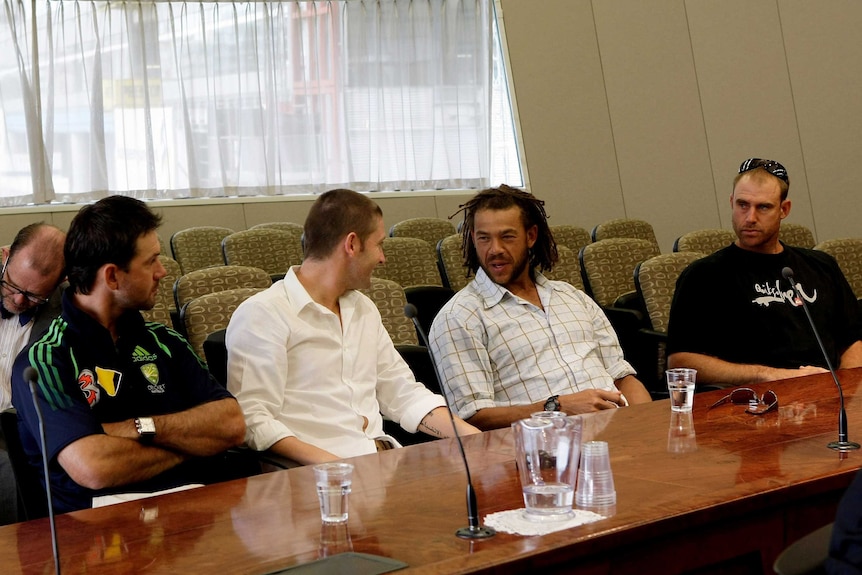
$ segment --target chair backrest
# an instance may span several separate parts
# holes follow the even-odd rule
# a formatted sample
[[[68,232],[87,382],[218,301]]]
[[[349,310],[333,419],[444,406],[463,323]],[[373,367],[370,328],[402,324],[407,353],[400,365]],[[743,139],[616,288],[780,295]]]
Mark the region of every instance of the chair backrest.
[[[606,239],[617,238],[636,238],[648,241],[654,246],[654,255],[658,255],[661,251],[653,228],[651,224],[643,220],[626,218],[619,218],[606,221],[594,227],[591,233],[592,238],[594,242]]]
[[[272,282],[269,274],[264,270],[256,267],[246,266],[223,265],[216,267],[193,271],[178,278],[173,285],[173,296],[176,309],[182,309],[187,303],[200,296],[236,288],[265,288],[270,286]]]
[[[562,245],[570,249],[577,255],[582,247],[593,242],[589,231],[584,228],[572,225],[568,225],[561,224],[548,226],[558,246]]]
[[[779,239],[787,245],[811,249],[815,246],[815,241],[813,233],[807,226],[801,224],[782,222],[779,234]]]
[[[549,279],[567,282],[579,289],[584,290],[584,286],[579,259],[579,252],[572,250],[567,245],[558,244],[557,247],[559,258],[553,269],[545,274]]]
[[[179,263],[183,273],[218,265],[224,265],[224,260],[221,244],[223,238],[233,233],[232,229],[224,227],[206,226],[199,226],[178,231],[172,235],[170,242],[173,258]]]
[[[696,260],[702,258],[706,254],[695,252],[686,251],[657,255],[636,265],[634,274],[635,284],[638,292],[642,298],[653,330],[667,333],[667,328],[670,309],[678,277],[687,266]]]
[[[677,238],[673,247],[673,252],[696,252],[704,254],[711,254],[727,246],[736,240],[736,236],[732,230],[722,229],[702,229],[686,233]]]
[[[21,520],[31,520],[47,516],[47,496],[38,472],[30,465],[21,443],[18,423],[17,412],[11,408],[0,413],[0,424],[5,440],[8,454],[17,486],[19,508],[18,515]]]
[[[634,270],[637,264],[657,255],[654,245],[647,240],[634,238],[611,238],[597,241],[582,248],[579,255],[585,289],[600,306],[609,307],[621,296],[635,291],[634,278]]]
[[[421,239],[427,241],[430,245],[435,246],[442,239],[456,232],[455,227],[452,222],[446,219],[431,217],[418,217],[401,221],[391,226],[389,233],[390,237],[409,237]]]
[[[156,301],[154,307],[149,310],[141,311],[145,320],[157,322],[167,326],[173,328],[173,316],[177,314],[178,309],[175,303],[173,288],[175,282],[182,275],[179,263],[165,255],[160,255],[159,258],[165,268],[167,273],[165,277],[160,280],[156,296]]]
[[[215,293],[207,294],[194,299],[187,303],[181,310],[181,318],[186,330],[188,341],[200,358],[205,358],[203,343],[210,334],[227,327],[231,316],[238,306],[244,301],[257,293],[261,292],[265,288],[236,288]]]
[[[258,229],[262,228],[271,229],[276,229],[284,231],[298,231],[301,236],[303,229],[303,224],[292,222],[281,221],[277,222],[267,222],[254,225],[248,229]]]
[[[222,242],[225,263],[229,265],[239,265],[255,267],[263,269],[272,276],[283,276],[291,265],[298,265],[302,263],[303,256],[301,239],[302,229],[285,230],[269,228],[257,228],[237,232],[225,237]]]
[[[386,237],[383,242],[383,248],[386,262],[374,269],[374,276],[392,280],[404,287],[427,285],[443,286],[436,260],[435,251],[431,244],[418,238],[402,237]]]
[[[829,254],[834,257],[857,298],[862,298],[862,238],[845,238],[843,239],[834,239],[824,241],[816,245],[814,249],[822,251]]]
[[[405,292],[401,285],[394,281],[377,277],[372,277],[371,288],[360,291],[373,301],[379,310],[383,324],[390,336],[394,344],[418,344],[418,339],[413,322],[404,315],[404,308],[407,303]]]
[[[439,241],[436,248],[438,267],[444,286],[448,287],[454,291],[457,291],[466,286],[472,280],[473,274],[463,265],[462,236],[459,232],[448,236]]]

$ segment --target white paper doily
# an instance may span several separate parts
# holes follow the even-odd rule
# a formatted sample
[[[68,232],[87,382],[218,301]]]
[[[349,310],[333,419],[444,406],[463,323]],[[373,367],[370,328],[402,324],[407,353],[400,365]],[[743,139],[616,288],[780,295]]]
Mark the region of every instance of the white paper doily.
[[[573,509],[574,514],[572,518],[559,521],[538,522],[525,517],[526,510],[522,508],[494,513],[485,516],[485,525],[492,527],[498,531],[519,535],[543,535],[577,526],[594,522],[606,518],[594,512],[577,509]]]

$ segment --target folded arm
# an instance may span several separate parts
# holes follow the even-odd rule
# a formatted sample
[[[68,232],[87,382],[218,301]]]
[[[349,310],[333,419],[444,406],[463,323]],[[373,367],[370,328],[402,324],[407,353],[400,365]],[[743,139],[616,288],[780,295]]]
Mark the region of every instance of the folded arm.
[[[456,416],[451,419],[447,407],[438,407],[427,414],[421,421],[419,425],[419,430],[434,437],[445,438],[454,436],[452,422],[454,420],[455,426],[460,436],[481,433],[481,430]]]
[[[697,369],[697,383],[702,384],[714,384],[730,386],[743,385],[766,381],[771,381],[827,372],[824,368],[813,366],[801,366],[796,369],[785,369],[753,364],[739,364],[726,361],[707,355],[688,352],[677,352],[668,357],[668,368],[683,367]]]

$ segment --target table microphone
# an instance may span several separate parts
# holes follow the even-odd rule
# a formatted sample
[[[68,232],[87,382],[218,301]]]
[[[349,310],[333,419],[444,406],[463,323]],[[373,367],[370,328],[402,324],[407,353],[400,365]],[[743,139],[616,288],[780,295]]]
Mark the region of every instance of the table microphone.
[[[846,451],[860,449],[860,444],[848,440],[848,430],[843,390],[815,324],[806,303],[805,299],[800,292],[797,284],[794,279],[794,271],[789,267],[784,267],[781,272],[783,277],[789,282],[794,291],[794,293],[801,303],[806,317],[820,349],[833,380],[838,389],[840,402],[838,440],[827,444],[828,448],[839,451]]]
[[[418,311],[415,305],[407,304],[404,309],[404,313],[407,318],[411,319],[426,348],[434,368],[434,375],[445,401],[452,425],[454,434],[460,451],[466,472],[467,482],[467,505],[469,526],[456,530],[456,536],[466,539],[482,539],[494,536],[496,532],[493,528],[480,525],[478,517],[478,509],[476,497],[466,456],[462,441],[456,427],[451,406],[440,376],[435,359],[430,347],[427,337],[418,320]]]

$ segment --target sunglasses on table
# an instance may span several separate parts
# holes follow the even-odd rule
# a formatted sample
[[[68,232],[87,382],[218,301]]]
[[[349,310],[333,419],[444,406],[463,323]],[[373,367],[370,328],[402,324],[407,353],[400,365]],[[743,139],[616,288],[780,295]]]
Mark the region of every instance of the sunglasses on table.
[[[711,409],[727,403],[731,403],[735,405],[740,405],[747,404],[748,408],[745,411],[752,414],[759,415],[764,414],[778,407],[778,399],[776,393],[772,390],[767,390],[762,396],[758,396],[757,392],[750,388],[735,388],[727,395],[717,401],[707,409]]]
[[[785,167],[778,162],[771,160],[766,160],[758,158],[751,158],[744,161],[740,166],[738,173],[741,174],[745,172],[759,168],[763,169],[776,177],[789,184],[789,178]]]

